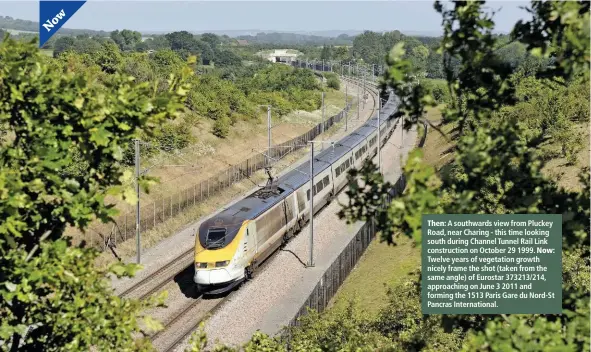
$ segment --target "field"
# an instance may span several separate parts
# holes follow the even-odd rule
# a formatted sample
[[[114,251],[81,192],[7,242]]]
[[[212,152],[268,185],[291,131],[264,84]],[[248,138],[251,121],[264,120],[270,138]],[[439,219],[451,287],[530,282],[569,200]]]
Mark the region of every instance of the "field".
[[[386,292],[387,288],[402,281],[413,271],[420,268],[420,249],[414,246],[411,240],[398,237],[398,246],[389,246],[376,240],[372,242],[354,269],[333,298],[331,304],[334,309],[344,309],[351,300],[355,300],[361,311],[371,315],[376,313],[388,303]],[[589,166],[589,159],[590,151],[588,143],[586,148],[580,151],[578,164],[571,166],[566,165],[566,160],[562,158],[553,159],[548,162],[543,170],[548,176],[558,180],[562,187],[573,189],[579,189],[583,186],[579,183],[577,176],[582,167]],[[440,172],[445,172],[445,168],[453,158],[452,148],[454,144],[432,128],[429,131],[424,148],[424,160],[432,165]],[[427,114],[427,118],[436,124],[442,119],[438,109],[430,109]],[[549,144],[542,146],[543,153],[554,153],[559,147],[555,145]],[[589,125],[580,125],[585,141],[589,141]],[[444,125],[442,130],[447,136],[451,133],[453,125]],[[419,136],[423,133],[420,129]]]

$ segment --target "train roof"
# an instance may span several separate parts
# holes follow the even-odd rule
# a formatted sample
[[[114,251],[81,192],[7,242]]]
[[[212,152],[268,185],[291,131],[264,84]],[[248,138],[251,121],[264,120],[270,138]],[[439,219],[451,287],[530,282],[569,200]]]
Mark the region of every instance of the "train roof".
[[[326,150],[320,153],[317,159],[320,160],[325,161],[331,164],[343,157],[346,154],[351,152],[351,147],[340,144],[335,143],[335,146],[327,146]]]
[[[225,209],[213,217],[203,222],[200,228],[200,239],[203,244],[206,231],[202,231],[202,229],[221,224],[228,227],[227,241],[231,241],[244,221],[253,219],[273,206],[307,182],[309,182],[309,173],[310,161],[308,160],[280,177],[276,181],[277,193],[266,193],[261,197],[262,189],[256,191]],[[357,128],[354,132],[335,143],[334,148],[329,146],[315,156],[314,171],[315,176],[327,169],[332,163],[348,153],[374,131],[377,118],[377,113],[368,122]],[[391,100],[382,109],[384,117],[392,115],[388,112],[396,109]]]
[[[346,137],[339,141],[340,144],[347,146],[352,149],[358,145],[358,144],[364,140],[365,140],[365,136],[357,133],[354,131]]]
[[[223,247],[227,245],[234,239],[238,232],[244,221],[256,218],[259,214],[269,209],[276,204],[287,195],[293,192],[293,189],[285,189],[278,185],[276,193],[268,192],[264,189],[257,190],[245,198],[231,205],[216,215],[206,220],[200,225],[199,232],[199,238],[201,245],[205,247],[207,230],[212,227],[222,227],[226,229]]]

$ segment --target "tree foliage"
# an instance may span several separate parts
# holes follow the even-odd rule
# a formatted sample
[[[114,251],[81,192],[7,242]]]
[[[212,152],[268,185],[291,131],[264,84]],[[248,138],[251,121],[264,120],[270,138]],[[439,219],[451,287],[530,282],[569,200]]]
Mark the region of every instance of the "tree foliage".
[[[533,20],[528,23],[518,22],[513,33],[514,40],[520,40],[533,55],[550,55],[552,64],[543,67],[535,74],[558,83],[553,86],[533,78],[526,78],[523,70],[500,59],[496,51],[497,39],[492,33],[494,22],[482,9],[483,2],[455,2],[452,9],[445,9],[439,2],[434,6],[443,15],[444,33],[442,48],[451,102],[444,110],[445,117],[459,126],[451,175],[441,179],[434,169],[422,163],[420,150],[411,154],[404,170],[407,183],[406,192],[382,209],[383,199],[375,195],[385,193],[392,185],[384,181],[373,164],[367,162],[361,170],[350,172],[350,202],[340,214],[350,220],[377,218],[382,240],[394,243],[394,232],[406,235],[421,243],[421,214],[437,213],[492,214],[530,213],[555,213],[563,215],[563,254],[568,265],[563,266],[563,315],[511,315],[506,318],[476,315],[444,317],[445,326],[459,327],[467,337],[462,346],[464,351],[519,350],[545,350],[551,348],[563,350],[589,350],[589,288],[578,273],[589,273],[589,190],[588,169],[582,175],[583,191],[570,191],[560,188],[541,172],[545,160],[538,151],[542,138],[549,138],[544,129],[567,132],[560,121],[574,121],[585,112],[581,104],[571,101],[561,93],[568,89],[577,90],[577,81],[588,87],[589,4],[585,2],[558,2],[532,3]],[[429,89],[413,86],[408,73],[412,73],[412,64],[405,60],[403,45],[397,45],[390,54],[387,82],[401,98],[401,110],[406,116],[407,125],[420,121],[425,107],[434,103]],[[518,124],[508,114],[521,112],[524,103],[531,109],[531,120]],[[407,334],[413,331],[405,327],[398,334]],[[547,119],[543,117],[543,108],[549,109]],[[452,58],[458,60],[455,73]],[[393,319],[392,323],[395,327],[400,319]],[[405,307],[399,307],[395,314]]]
[[[121,51],[129,51],[134,50],[137,44],[141,42],[142,38],[141,33],[125,29],[121,31],[118,30],[111,32],[110,37],[119,47]]]
[[[0,120],[13,137],[0,145],[1,171],[0,211],[3,219],[0,228],[0,296],[0,337],[2,349],[47,350],[89,350],[91,346],[100,350],[136,350],[150,347],[134,340],[132,333],[140,331],[139,320],[149,327],[157,327],[150,317],[143,317],[141,309],[154,304],[154,299],[143,303],[113,296],[105,275],[128,276],[137,269],[135,265],[114,264],[105,271],[97,270],[92,264],[98,253],[91,249],[71,246],[64,234],[65,226],[73,226],[83,231],[95,217],[107,222],[118,212],[104,202],[106,193],[133,201],[133,192],[122,185],[132,177],[122,167],[123,150],[140,132],[152,135],[155,126],[178,116],[188,87],[183,83],[183,78],[170,80],[168,91],[157,93],[151,84],[136,84],[126,76],[114,74],[99,82],[81,73],[63,72],[59,65],[48,65],[36,47],[36,42],[24,43],[9,39],[0,44]],[[87,168],[73,172],[72,163],[82,163]]]

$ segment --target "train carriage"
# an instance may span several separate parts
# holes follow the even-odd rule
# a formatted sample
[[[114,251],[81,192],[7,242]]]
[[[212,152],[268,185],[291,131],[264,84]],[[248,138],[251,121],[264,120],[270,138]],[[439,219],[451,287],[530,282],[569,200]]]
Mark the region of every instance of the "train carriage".
[[[251,277],[258,266],[268,258],[309,220],[309,202],[310,198],[309,171],[310,162],[308,161],[277,179],[272,185],[256,191],[201,224],[196,235],[195,252],[195,272],[194,281],[202,293],[220,293],[231,289],[246,279]],[[327,204],[346,184],[347,171],[353,167],[359,168],[366,158],[374,156],[377,151],[377,118],[373,117],[352,133],[316,155],[314,162],[314,215]],[[389,119],[398,104],[391,93],[391,98],[382,109],[380,123],[383,144],[392,133],[393,123]]]

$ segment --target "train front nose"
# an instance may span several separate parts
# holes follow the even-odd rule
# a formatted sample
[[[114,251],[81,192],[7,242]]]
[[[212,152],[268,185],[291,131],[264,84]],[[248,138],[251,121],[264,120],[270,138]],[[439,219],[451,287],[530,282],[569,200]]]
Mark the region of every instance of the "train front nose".
[[[221,269],[202,270],[196,269],[194,278],[194,282],[199,285],[215,285],[227,283],[232,281],[232,277],[226,268],[219,268]]]

